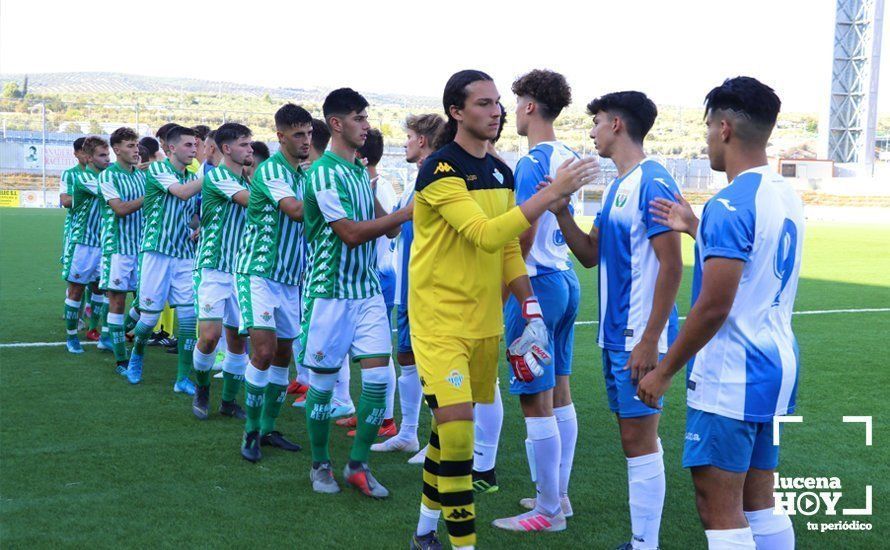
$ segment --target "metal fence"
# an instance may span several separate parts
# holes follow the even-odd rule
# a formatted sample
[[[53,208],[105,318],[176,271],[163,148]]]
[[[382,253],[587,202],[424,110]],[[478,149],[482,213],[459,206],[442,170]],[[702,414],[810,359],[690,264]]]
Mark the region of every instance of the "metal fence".
[[[256,138],[267,142],[272,150],[277,150],[271,112],[160,106],[140,103],[125,104],[74,103],[49,100],[45,103],[35,103],[18,99],[1,98],[0,103],[0,190],[27,190],[36,196],[37,205],[54,206],[58,204],[58,176],[75,162],[71,146],[74,139],[86,134],[107,136],[115,129],[122,126],[131,126],[141,135],[152,135],[159,126],[171,121],[187,126],[203,124],[213,128],[230,121],[242,122],[254,130]],[[706,190],[717,188],[725,184],[724,175],[711,172],[707,159],[659,158],[683,189]],[[401,144],[393,145],[400,138],[392,137],[389,142],[378,170],[399,191],[416,176],[416,167],[405,162]],[[601,159],[602,179],[581,195],[593,194],[617,174],[614,165],[609,159]],[[514,149],[500,152],[507,163],[514,166],[526,149],[525,140],[520,140]],[[586,143],[581,155],[595,154]],[[372,120],[372,125],[380,126],[379,121]],[[576,132],[587,132],[579,127]]]

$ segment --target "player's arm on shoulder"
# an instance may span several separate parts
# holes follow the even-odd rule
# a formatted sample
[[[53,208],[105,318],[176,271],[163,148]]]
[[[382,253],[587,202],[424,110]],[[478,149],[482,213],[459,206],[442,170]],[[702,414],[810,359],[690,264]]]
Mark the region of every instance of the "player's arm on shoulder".
[[[181,185],[177,175],[166,169],[162,162],[155,162],[149,168],[149,174],[167,193],[183,201],[188,200],[200,192],[203,184],[204,175]]]
[[[143,203],[143,196],[126,202],[122,200],[115,184],[114,177],[111,172],[106,170],[99,176],[99,189],[103,199],[118,217],[125,217],[140,209]]]
[[[213,182],[217,189],[227,197],[231,201],[241,206],[247,207],[250,194],[249,190],[237,182],[228,178],[224,178],[220,180]]]
[[[69,176],[67,171],[62,174],[60,181],[60,205],[64,208],[72,208],[73,199],[71,193],[71,186],[68,180]]]
[[[651,186],[646,188],[647,193],[641,194],[641,206],[648,229],[658,224],[668,227],[672,230],[688,234],[695,240],[699,224],[699,220],[695,215],[690,205],[682,195],[672,178],[661,178],[662,181],[652,182]]]
[[[272,199],[277,203],[279,210],[293,220],[298,222],[302,222],[304,217],[304,206],[303,201],[298,199],[293,189],[281,174],[277,174],[271,165],[263,166],[266,186]],[[246,199],[249,200],[249,194]]]

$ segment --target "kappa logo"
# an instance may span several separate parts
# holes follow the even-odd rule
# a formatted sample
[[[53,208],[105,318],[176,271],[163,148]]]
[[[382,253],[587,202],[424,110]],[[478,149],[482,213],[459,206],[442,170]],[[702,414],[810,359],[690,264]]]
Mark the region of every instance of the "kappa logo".
[[[620,192],[622,193],[618,193],[614,202],[615,207],[622,208],[626,203],[628,199],[628,194],[624,192]]]
[[[457,520],[461,520],[469,518],[475,515],[464,508],[458,508],[460,509],[455,509],[448,515],[448,519]]]
[[[456,388],[461,388],[464,377],[458,370],[452,370],[448,377],[445,379],[450,383]]]
[[[718,197],[717,202],[721,203],[724,207],[726,207],[728,211],[733,212],[737,211],[737,209],[731,205],[729,200],[724,198],[719,198]]]
[[[454,172],[453,168],[446,162],[438,162],[436,167],[434,171],[434,174]]]

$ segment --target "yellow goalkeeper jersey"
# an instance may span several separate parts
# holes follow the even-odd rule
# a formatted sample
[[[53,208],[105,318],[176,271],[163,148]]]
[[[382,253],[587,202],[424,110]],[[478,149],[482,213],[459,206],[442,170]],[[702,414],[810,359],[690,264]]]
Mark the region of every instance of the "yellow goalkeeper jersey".
[[[474,157],[453,141],[425,159],[416,180],[413,224],[415,233],[410,255],[408,308],[412,336],[457,336],[467,338],[485,338],[503,334],[501,285],[527,273],[517,237],[531,225],[515,203],[513,174],[508,166],[489,153],[483,158]]]

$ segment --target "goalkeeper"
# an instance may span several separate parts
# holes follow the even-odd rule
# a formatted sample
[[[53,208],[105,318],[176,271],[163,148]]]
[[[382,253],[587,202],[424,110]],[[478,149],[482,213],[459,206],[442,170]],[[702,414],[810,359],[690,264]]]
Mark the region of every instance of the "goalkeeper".
[[[443,101],[448,122],[442,141],[445,145],[426,159],[417,178],[414,217],[415,236],[409,268],[409,316],[412,320],[411,336],[423,391],[434,416],[423,476],[423,490],[420,517],[411,548],[439,548],[435,528],[442,513],[453,548],[472,548],[476,541],[472,480],[474,426],[473,402],[492,403],[497,375],[499,341],[503,328],[500,284],[505,283],[522,305],[529,321],[522,335],[508,349],[515,377],[529,380],[544,372],[538,361],[549,362],[547,331],[532,291],[517,237],[551,206],[593,179],[598,171],[594,159],[568,161],[558,170],[554,182],[519,206],[515,206],[513,174],[506,164],[486,152],[487,141],[497,134],[501,115],[498,92],[491,78],[483,72],[468,70],[455,73],[446,84]]]

